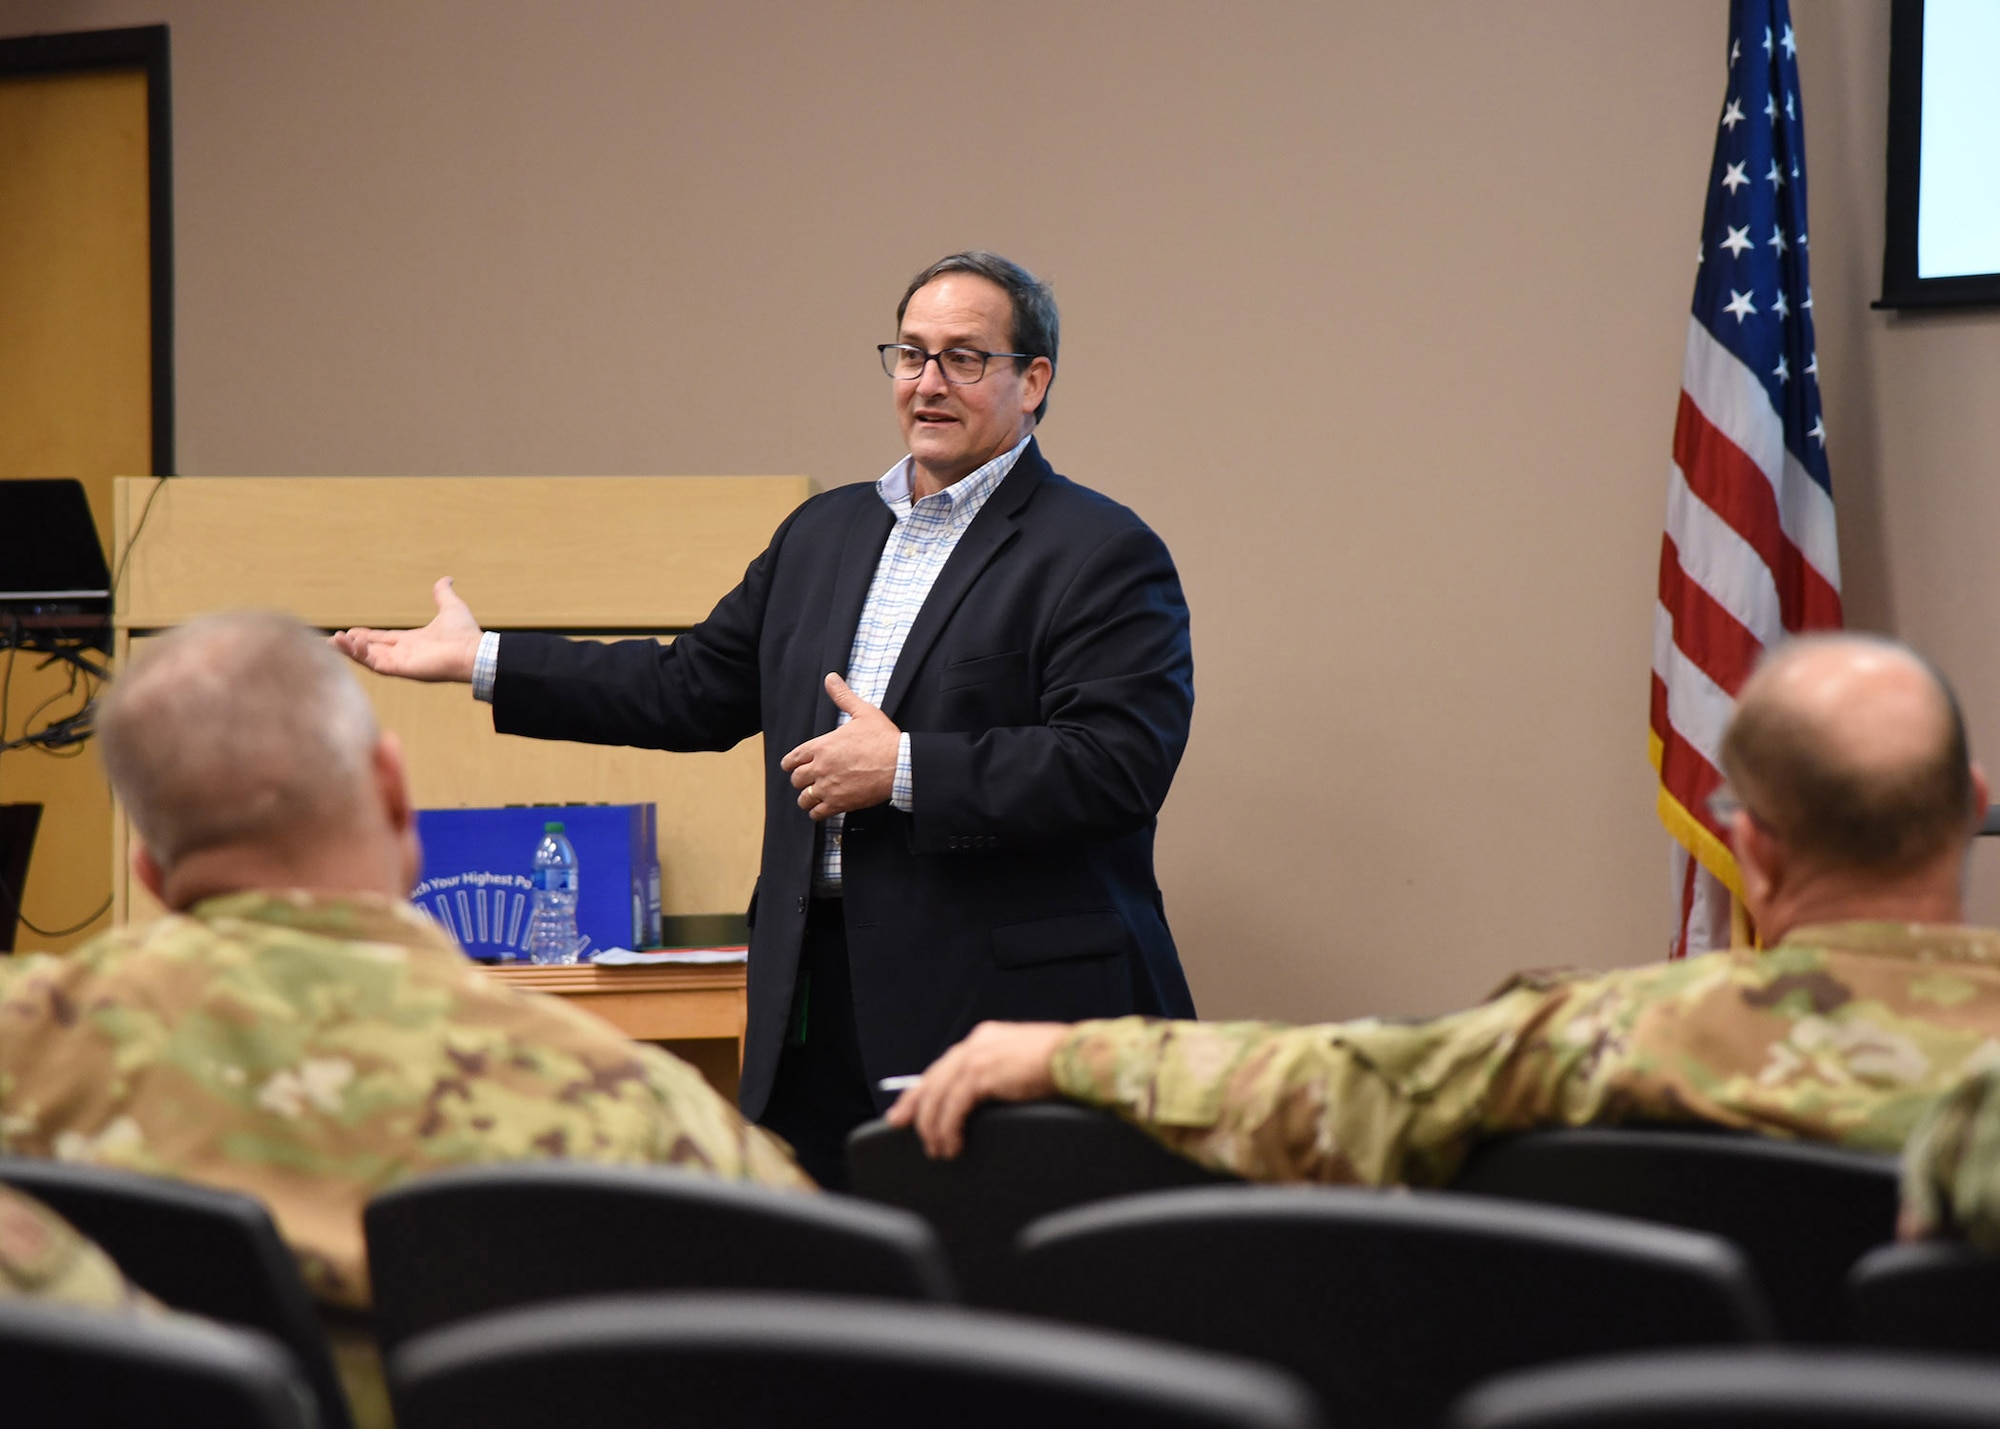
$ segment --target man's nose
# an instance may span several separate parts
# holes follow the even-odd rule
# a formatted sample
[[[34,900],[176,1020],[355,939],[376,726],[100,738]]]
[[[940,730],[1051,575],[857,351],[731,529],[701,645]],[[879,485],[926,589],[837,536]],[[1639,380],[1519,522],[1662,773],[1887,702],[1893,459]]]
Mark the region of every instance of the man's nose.
[[[944,377],[941,356],[933,355],[925,364],[916,381],[917,393],[928,396],[941,395],[950,385]]]

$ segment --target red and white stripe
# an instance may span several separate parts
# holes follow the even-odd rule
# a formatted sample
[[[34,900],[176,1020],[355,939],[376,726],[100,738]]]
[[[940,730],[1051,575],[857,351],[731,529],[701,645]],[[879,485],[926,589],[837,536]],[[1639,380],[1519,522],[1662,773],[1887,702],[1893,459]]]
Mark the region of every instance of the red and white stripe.
[[[1790,633],[1839,627],[1842,622],[1835,516],[1830,496],[1785,449],[1782,420],[1762,382],[1697,320],[1691,318],[1674,441],[1653,648],[1652,754],[1660,774],[1659,815],[1693,862],[1676,857],[1676,956],[1715,945],[1718,905],[1724,909],[1719,936],[1727,941],[1726,890],[1741,894],[1734,861],[1704,802],[1721,781],[1718,750],[1737,693],[1762,650]]]

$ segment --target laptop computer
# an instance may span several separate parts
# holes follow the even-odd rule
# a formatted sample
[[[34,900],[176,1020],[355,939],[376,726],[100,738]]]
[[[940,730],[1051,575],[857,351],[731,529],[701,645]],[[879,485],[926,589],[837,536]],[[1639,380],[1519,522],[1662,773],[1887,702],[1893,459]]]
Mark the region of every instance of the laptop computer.
[[[91,646],[108,653],[111,647],[111,575],[81,481],[68,478],[0,479],[0,648],[43,649]]]

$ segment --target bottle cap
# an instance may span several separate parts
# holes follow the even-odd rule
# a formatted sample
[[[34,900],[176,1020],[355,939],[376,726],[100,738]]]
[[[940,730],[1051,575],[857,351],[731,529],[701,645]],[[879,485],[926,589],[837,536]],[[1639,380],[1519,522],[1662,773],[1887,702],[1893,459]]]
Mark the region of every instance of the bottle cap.
[[[545,823],[545,833],[552,834],[556,834],[563,833],[565,827],[562,821],[550,821]]]

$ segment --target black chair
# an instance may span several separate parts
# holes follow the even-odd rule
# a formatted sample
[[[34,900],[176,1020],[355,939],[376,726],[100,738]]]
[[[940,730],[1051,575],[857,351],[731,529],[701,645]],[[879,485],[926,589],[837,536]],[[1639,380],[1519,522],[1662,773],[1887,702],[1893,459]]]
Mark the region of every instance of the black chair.
[[[1769,1318],[1741,1252],[1719,1238],[1620,1218],[1433,1192],[1402,1193],[1330,1188],[1225,1187],[1149,1193],[1060,1213],[1031,1225],[1020,1238],[1017,1306],[1027,1311],[1263,1359],[1298,1373],[1315,1389],[1336,1424],[1428,1426],[1458,1392],[1500,1371],[1561,1358],[1662,1345],[1744,1342],[1768,1337]]]
[[[589,1424],[595,1429],[696,1425],[709,1429],[762,1429],[782,1425],[867,1429],[1068,1429],[1156,1426],[1161,1429],[1275,1428],[1319,1423],[1310,1395],[1295,1379],[1268,1368],[1165,1346],[954,1307],[916,1307],[838,1298],[697,1294],[613,1297],[497,1314],[407,1342],[390,1360],[401,1429],[541,1429],[550,1424]]]
[[[837,1196],[796,1194],[663,1168],[542,1161],[466,1167],[417,1178],[378,1195],[363,1211],[378,1333],[385,1352],[413,1334],[491,1311],[566,1297],[677,1289],[795,1290],[922,1300],[952,1299],[951,1281],[932,1232],[915,1216]]]
[[[0,1300],[0,1419],[13,1426],[201,1425],[205,1429],[314,1429],[316,1405],[290,1353],[265,1335],[185,1319],[112,1313],[19,1300]]]
[[[267,1333],[290,1351],[317,1399],[322,1429],[347,1429],[351,1419],[319,1314],[266,1207],[254,1197],[231,1191],[118,1170],[25,1157],[0,1157],[0,1181],[37,1197],[101,1247],[135,1284],[169,1306]]]
[[[1673,1351],[1612,1357],[1518,1372],[1479,1386],[1453,1407],[1444,1422],[1452,1429],[1821,1429],[2000,1429],[2000,1367],[1939,1357],[1814,1348],[1773,1348],[1752,1350]]]
[[[1985,1356],[2000,1355],[2000,1258],[1953,1243],[1928,1242],[1880,1247],[1860,1259],[1851,1270],[1847,1288],[1850,1340],[1867,1345]]]
[[[1766,1292],[1783,1339],[1833,1341],[1844,1334],[1844,1276],[1859,1256],[1893,1238],[1899,1194],[1895,1157],[1737,1133],[1658,1129],[1580,1128],[1530,1132],[1477,1148],[1451,1189],[1610,1212],[1724,1236],[1745,1250]]]
[[[913,1130],[893,1128],[879,1119],[854,1130],[848,1141],[850,1193],[914,1211],[935,1227],[968,1303],[991,1305],[1008,1304],[1014,1238],[1028,1223],[1053,1212],[1112,1197],[1149,1190],[1234,1183],[1236,1178],[1211,1172],[1174,1153],[1115,1115],[1064,1102],[982,1106],[967,1121],[963,1151],[951,1160],[929,1160]]]

